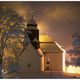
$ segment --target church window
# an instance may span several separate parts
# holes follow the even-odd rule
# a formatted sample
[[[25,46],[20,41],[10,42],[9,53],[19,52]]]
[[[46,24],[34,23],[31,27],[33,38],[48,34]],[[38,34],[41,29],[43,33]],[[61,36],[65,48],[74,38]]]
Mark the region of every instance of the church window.
[[[46,61],[46,64],[50,64],[50,62],[48,61]]]
[[[46,64],[50,64],[50,59],[48,58],[47,57]]]
[[[48,66],[46,66],[46,70],[49,71],[50,69],[50,67]]]
[[[28,64],[28,68],[32,67],[30,66],[32,65]]]

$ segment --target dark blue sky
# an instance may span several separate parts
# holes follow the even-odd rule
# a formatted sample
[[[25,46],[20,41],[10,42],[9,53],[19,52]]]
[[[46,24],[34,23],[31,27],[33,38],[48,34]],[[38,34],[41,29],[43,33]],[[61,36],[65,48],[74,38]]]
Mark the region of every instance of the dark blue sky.
[[[31,11],[33,10],[34,17],[39,26],[40,32],[40,34],[46,34],[50,36],[55,40],[65,49],[71,48],[72,46],[72,34],[76,32],[80,32],[80,2],[53,2],[55,1],[51,2],[46,2],[46,1],[44,2],[0,2],[0,6],[6,6],[12,8],[13,8],[21,15],[25,16],[27,20],[28,18],[29,20],[29,18],[31,15]]]

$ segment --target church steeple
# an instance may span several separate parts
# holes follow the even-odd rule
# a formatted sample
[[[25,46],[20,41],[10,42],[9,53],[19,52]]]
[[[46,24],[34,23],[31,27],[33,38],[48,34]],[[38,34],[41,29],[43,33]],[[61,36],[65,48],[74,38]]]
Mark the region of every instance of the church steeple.
[[[37,27],[37,24],[33,17],[33,14],[31,18],[27,23],[27,27],[26,31],[28,35],[33,46],[37,49],[40,47],[39,44],[39,31]]]
[[[33,14],[31,18],[27,23],[27,27],[33,26],[31,27],[37,27],[37,23],[36,22],[33,18]]]

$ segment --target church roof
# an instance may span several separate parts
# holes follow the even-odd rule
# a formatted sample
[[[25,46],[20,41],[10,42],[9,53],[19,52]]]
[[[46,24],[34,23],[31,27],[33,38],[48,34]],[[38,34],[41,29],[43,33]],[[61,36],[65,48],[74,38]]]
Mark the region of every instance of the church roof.
[[[42,52],[51,53],[62,53],[63,52],[56,43],[56,42],[51,39],[52,38],[46,35],[40,35],[40,47],[42,51]]]
[[[44,55],[41,50],[42,49],[35,49],[30,42],[24,50],[21,56],[24,56],[24,53],[26,55],[31,53],[32,54],[37,54],[41,57],[44,56]]]

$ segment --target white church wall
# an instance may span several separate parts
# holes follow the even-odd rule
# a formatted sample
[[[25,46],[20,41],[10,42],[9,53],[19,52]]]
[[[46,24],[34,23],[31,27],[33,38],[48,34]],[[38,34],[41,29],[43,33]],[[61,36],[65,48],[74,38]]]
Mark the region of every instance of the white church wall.
[[[35,48],[31,45],[29,45],[29,47],[28,45],[22,54],[19,59],[20,68],[20,72],[38,72],[43,70],[44,69],[42,65],[43,64],[41,64],[44,59],[43,57],[42,57],[38,54],[36,49],[33,49]]]

